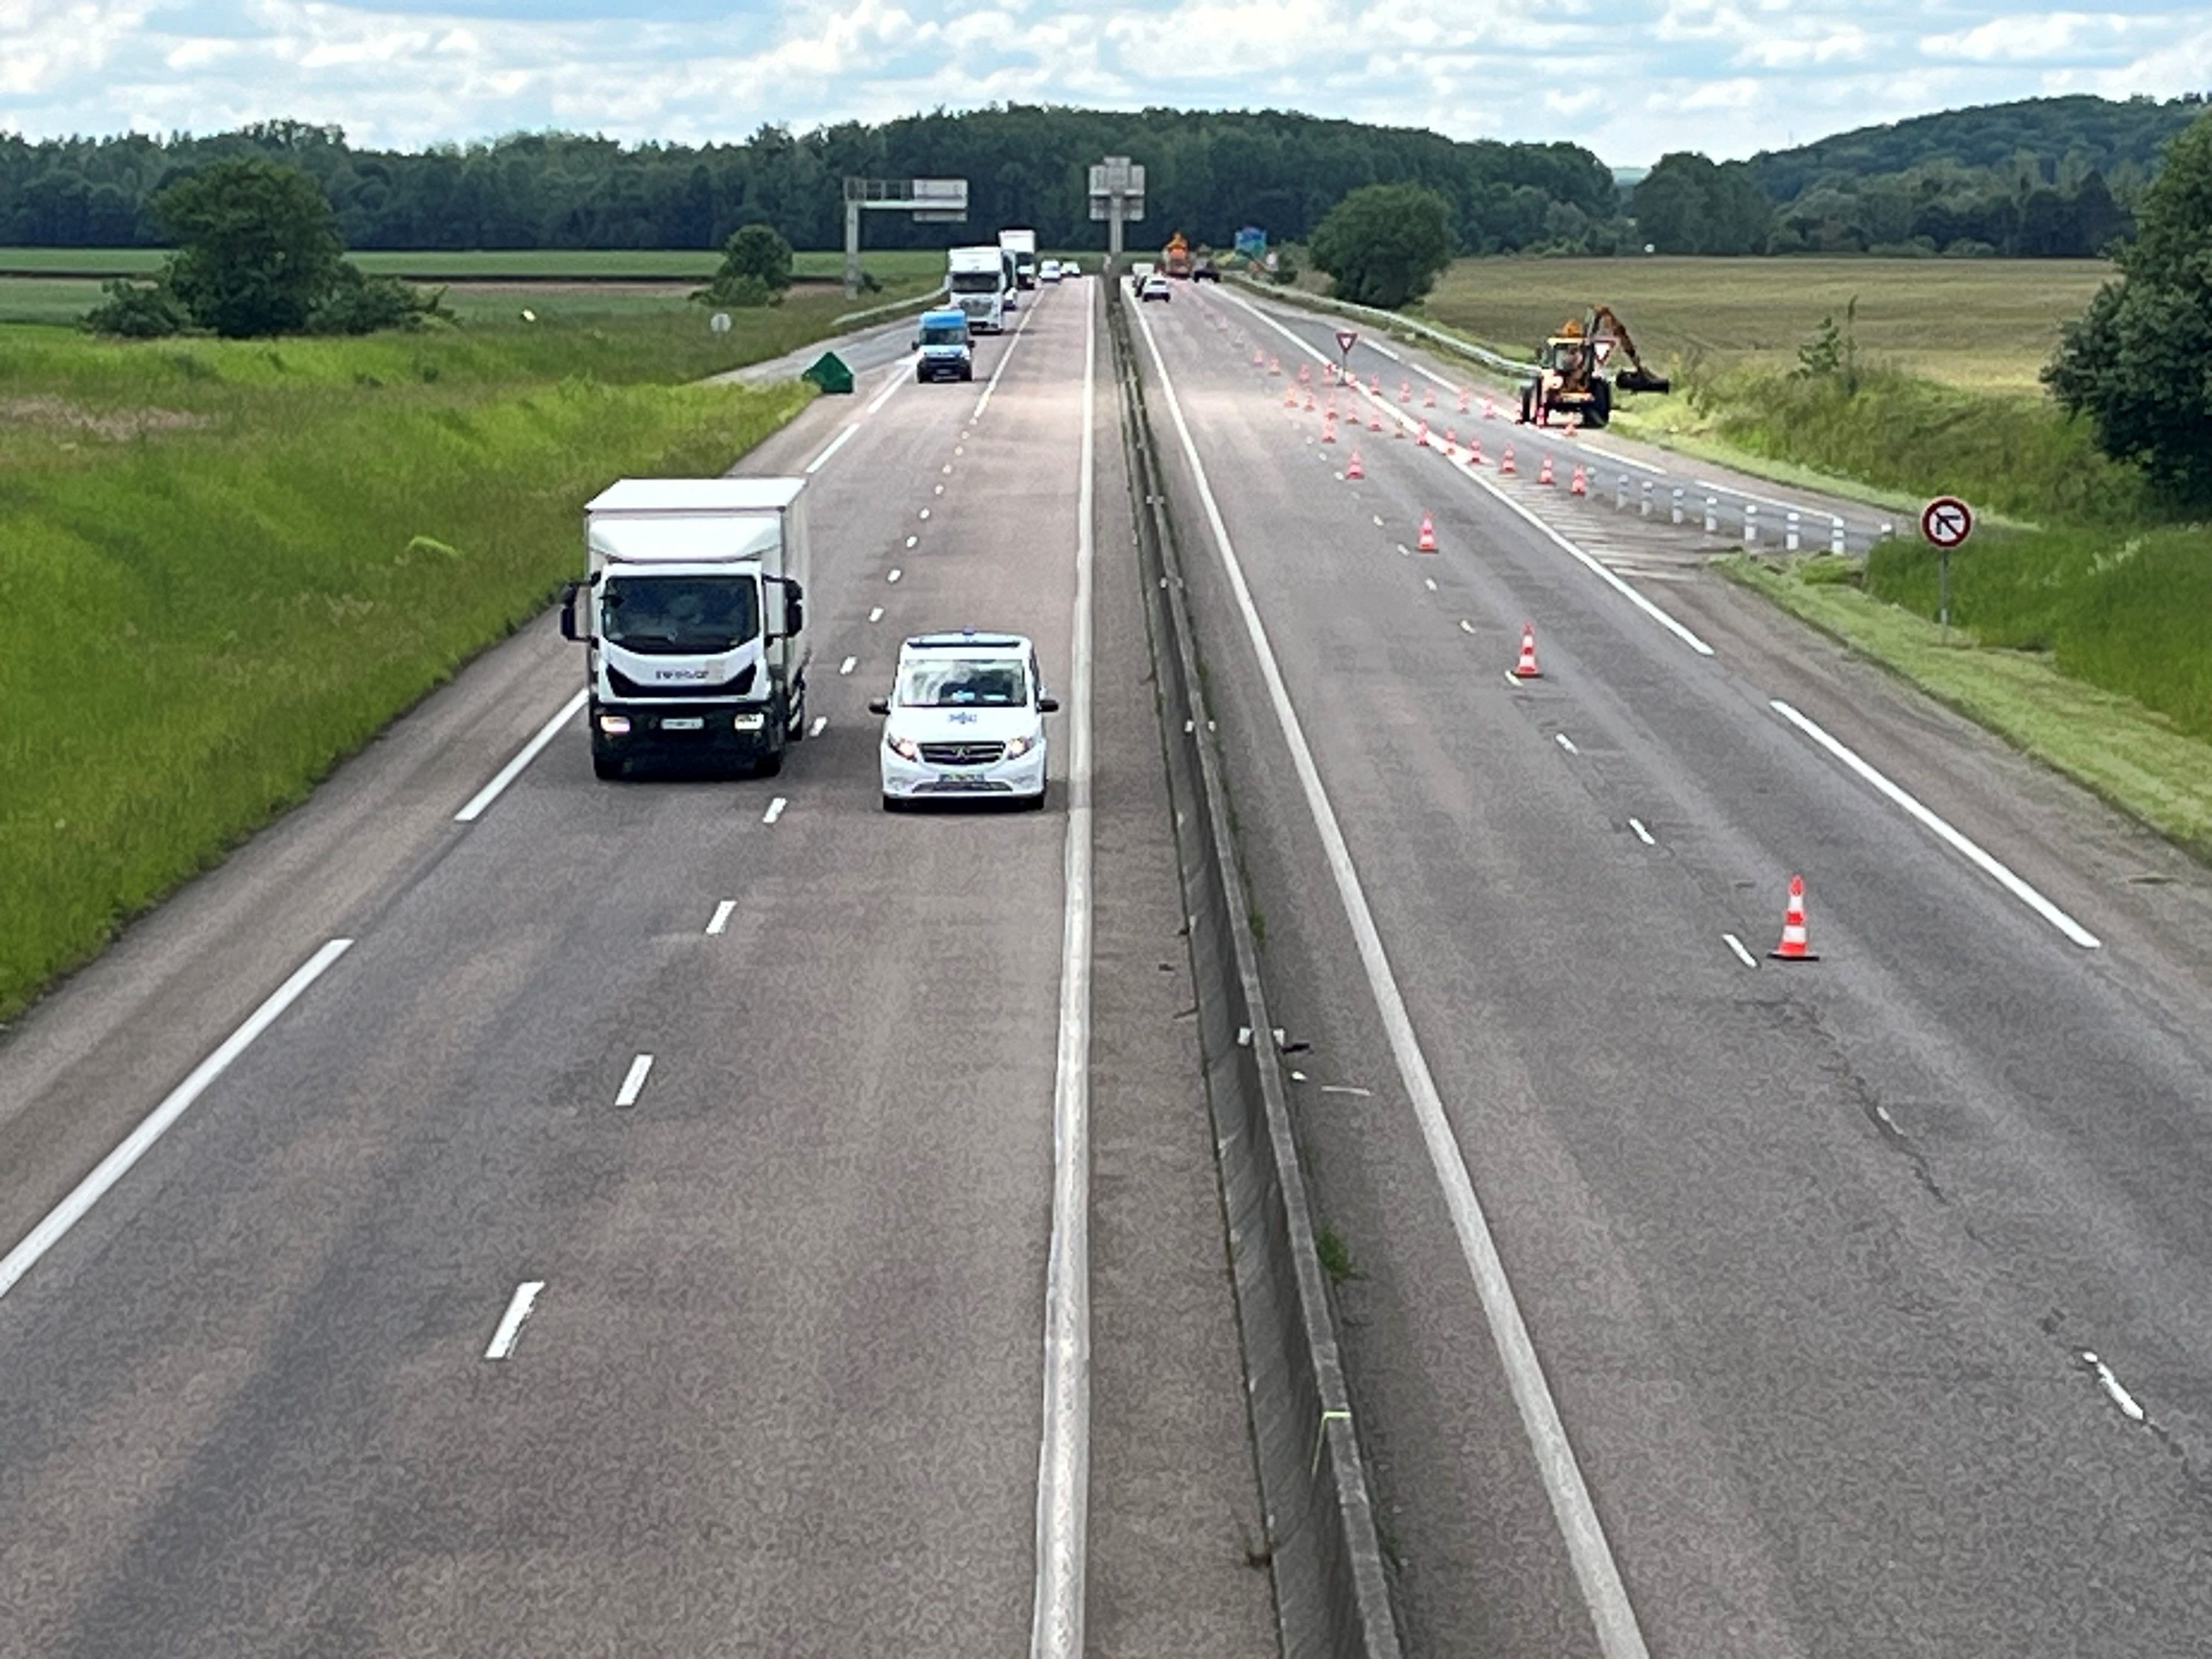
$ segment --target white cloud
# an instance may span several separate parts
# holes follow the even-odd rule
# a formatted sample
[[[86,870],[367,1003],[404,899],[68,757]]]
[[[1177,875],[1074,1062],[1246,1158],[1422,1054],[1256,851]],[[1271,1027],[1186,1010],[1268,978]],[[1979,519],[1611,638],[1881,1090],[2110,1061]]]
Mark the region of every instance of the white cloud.
[[[1934,32],[1925,0],[1466,0],[1448,7],[1382,0],[763,0],[737,10],[710,0],[0,0],[0,126],[34,137],[134,128],[206,131],[277,115],[343,125],[358,143],[413,146],[559,125],[632,141],[737,139],[768,122],[798,127],[1003,101],[1290,108],[1474,137],[1580,141],[1615,163],[1646,162],[1674,148],[1728,156],[1936,108],[2067,90],[2166,94],[2212,84],[2212,21],[2198,0],[2130,0],[2130,11],[2007,12],[1983,0],[1947,0]]]

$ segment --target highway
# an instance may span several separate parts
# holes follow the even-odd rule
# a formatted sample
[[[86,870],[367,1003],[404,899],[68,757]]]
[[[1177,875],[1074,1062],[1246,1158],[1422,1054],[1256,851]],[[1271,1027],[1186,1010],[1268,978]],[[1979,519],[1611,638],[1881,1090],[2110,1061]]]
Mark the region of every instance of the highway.
[[[583,664],[549,617],[487,653],[289,813],[30,1012],[0,1048],[0,1654],[53,1656],[671,1654],[913,1656],[1079,1652],[1121,1653],[1273,1651],[1268,1580],[1246,1561],[1261,1533],[1157,732],[1096,283],[1031,295],[1019,332],[982,345],[975,386],[919,386],[890,333],[856,350],[857,395],[821,400],[741,468],[813,475],[812,732],[774,781],[597,783],[576,710]],[[904,634],[971,623],[1030,633],[1062,702],[1046,813],[882,813],[868,697],[881,694]]]
[[[1569,445],[1520,434],[1520,477],[1450,459],[1390,430],[1427,412],[1383,386],[1384,411],[1325,384],[1328,322],[1182,283],[1170,303],[1139,306],[1141,349],[1263,947],[1322,1221],[1344,1242],[1346,1354],[1410,1653],[1476,1656],[2177,1655],[2203,1650],[2212,1609],[2212,881],[2179,854],[1704,569],[1713,541],[1565,491]],[[1806,879],[1814,963],[1772,961],[1791,875]],[[1541,678],[1513,678],[1524,622],[1534,623]],[[1527,476],[1546,447],[1563,462],[1549,491]]]

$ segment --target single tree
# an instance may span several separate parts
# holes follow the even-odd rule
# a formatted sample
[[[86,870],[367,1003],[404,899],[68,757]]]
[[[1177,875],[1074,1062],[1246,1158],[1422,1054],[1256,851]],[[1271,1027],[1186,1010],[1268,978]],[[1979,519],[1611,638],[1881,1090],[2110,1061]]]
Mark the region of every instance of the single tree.
[[[2102,288],[2083,316],[2063,329],[2060,348],[2042,377],[2064,408],[2093,422],[2099,447],[2113,458],[2139,464],[2155,483],[2191,505],[2212,503],[2212,111],[2207,111],[2170,142],[2162,170],[2140,199],[2137,240],[2118,251],[2120,279]]]
[[[302,329],[340,280],[342,244],[331,206],[314,180],[296,168],[255,156],[218,161],[163,190],[152,203],[161,223],[179,250],[168,264],[166,283],[193,322],[227,337],[265,336]]]
[[[1309,251],[1314,264],[1330,276],[1336,298],[1373,307],[1395,309],[1425,294],[1452,258],[1451,206],[1444,197],[1418,184],[1371,185],[1351,191],[1331,208],[1315,231]]]
[[[781,294],[792,284],[793,251],[790,242],[771,225],[756,222],[738,228],[725,241],[723,262],[715,278],[717,284],[748,276],[756,279],[769,294]]]

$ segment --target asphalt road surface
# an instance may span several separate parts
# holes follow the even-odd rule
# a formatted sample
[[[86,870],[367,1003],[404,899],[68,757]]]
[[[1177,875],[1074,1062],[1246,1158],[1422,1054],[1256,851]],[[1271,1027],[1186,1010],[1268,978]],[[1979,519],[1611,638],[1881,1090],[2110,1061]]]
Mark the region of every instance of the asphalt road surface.
[[[1177,285],[1172,302],[1138,307],[1158,355],[1147,371],[1278,1012],[1285,1023],[1320,1215],[1348,1247],[1347,1357],[1412,1652],[1425,1655],[1867,1656],[2187,1655],[2212,1638],[2212,894],[2201,868],[1706,572],[1697,538],[1531,481],[1507,481],[1397,436],[1395,385],[1382,433],[1346,393],[1335,444],[1323,444],[1322,325],[1263,317],[1240,295]],[[1814,963],[1772,962],[1790,876],[1807,879]],[[1541,678],[1511,680],[1524,621],[1534,623]],[[1301,361],[1311,364],[1320,409],[1283,406]]]
[[[1153,719],[1110,391],[1088,283],[1036,295],[1020,333],[982,346],[976,385],[920,386],[896,351],[862,352],[859,394],[821,402],[742,468],[814,471],[813,732],[775,781],[599,784],[574,709],[582,663],[544,618],[426,702],[296,811],[154,916],[20,1023],[0,1054],[0,1653],[43,1656],[1016,1654],[1050,1618],[1039,1577],[1042,1445],[1087,1443],[1089,1651],[1257,1655],[1273,1647],[1267,1580],[1248,1566],[1257,1508]],[[1047,813],[882,814],[870,717],[904,634],[970,623],[1030,632],[1062,696]],[[1046,1287],[1073,1110],[1087,1114],[1090,1396],[1079,1420],[1046,1408]],[[57,1212],[105,1160],[137,1157],[89,1203]]]

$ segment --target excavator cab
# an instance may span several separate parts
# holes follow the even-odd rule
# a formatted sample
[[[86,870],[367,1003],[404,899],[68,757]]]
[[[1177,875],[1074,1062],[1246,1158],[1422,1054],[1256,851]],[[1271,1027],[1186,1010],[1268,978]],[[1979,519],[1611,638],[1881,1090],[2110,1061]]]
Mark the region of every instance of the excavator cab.
[[[1614,389],[1664,393],[1671,389],[1670,380],[1645,368],[1625,326],[1608,307],[1594,307],[1583,319],[1569,318],[1547,342],[1539,360],[1541,373],[1522,388],[1522,417],[1528,424],[1545,425],[1555,412],[1588,427],[1602,428],[1609,422]],[[1626,361],[1617,371],[1610,366],[1616,352]]]

